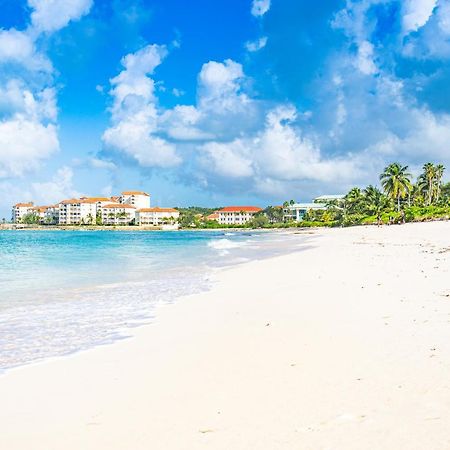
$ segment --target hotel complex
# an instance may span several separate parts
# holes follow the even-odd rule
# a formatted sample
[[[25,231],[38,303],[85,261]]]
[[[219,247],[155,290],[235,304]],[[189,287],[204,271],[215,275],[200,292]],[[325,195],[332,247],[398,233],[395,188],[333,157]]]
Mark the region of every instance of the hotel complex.
[[[32,215],[35,223],[46,225],[129,225],[162,227],[168,229],[177,229],[179,224],[180,212],[173,208],[151,207],[149,194],[141,191],[124,191],[120,196],[104,197],[83,197],[63,200],[54,205],[46,206],[35,206],[32,202],[26,203],[18,203],[12,207],[12,223],[25,223],[28,215]],[[208,215],[196,214],[200,219],[209,222],[214,221],[221,225],[229,226],[246,224],[253,219],[255,215],[263,213],[263,209],[255,206],[227,206]],[[287,222],[301,222],[309,211],[327,209],[330,203],[339,205],[344,196],[340,195],[324,195],[314,199],[312,203],[287,203],[283,206],[276,207],[283,210],[282,221]],[[189,226],[196,227],[196,223]]]
[[[226,225],[241,225],[246,223],[252,219],[255,215],[257,213],[262,211],[262,209],[258,207],[250,206],[229,206],[217,211],[218,217],[216,220],[221,224]]]
[[[171,208],[150,208],[150,194],[140,191],[124,191],[120,196],[106,197],[83,197],[63,200],[54,205],[46,206],[35,206],[32,202],[26,203],[18,203],[12,207],[12,221],[20,224],[27,215],[36,215],[40,224],[55,225],[91,225],[95,224],[112,225],[125,225],[134,224],[138,225],[161,226],[166,225],[176,227],[178,226],[179,211]]]

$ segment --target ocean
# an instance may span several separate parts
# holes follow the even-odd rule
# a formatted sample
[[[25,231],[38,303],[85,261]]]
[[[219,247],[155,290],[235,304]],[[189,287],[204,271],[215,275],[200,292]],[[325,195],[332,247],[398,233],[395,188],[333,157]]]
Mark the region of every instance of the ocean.
[[[298,245],[299,237],[289,233],[227,232],[220,231],[140,232],[112,231],[20,231],[0,231],[0,371],[49,358],[61,356],[99,345],[108,344],[131,335],[132,328],[151,322],[157,305],[171,303],[181,296],[203,291],[211,287],[213,271],[218,268],[291,251]]]

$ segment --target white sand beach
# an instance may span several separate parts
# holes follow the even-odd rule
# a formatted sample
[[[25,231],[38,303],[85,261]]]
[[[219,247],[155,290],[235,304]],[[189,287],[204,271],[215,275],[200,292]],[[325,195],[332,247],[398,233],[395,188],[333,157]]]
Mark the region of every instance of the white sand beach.
[[[158,310],[155,323],[137,329],[133,338],[70,356],[12,370],[0,376],[0,449],[9,450],[300,450],[449,450],[450,443],[450,221],[385,227],[360,227],[314,231],[300,252],[217,271],[217,283],[210,292],[191,296]]]

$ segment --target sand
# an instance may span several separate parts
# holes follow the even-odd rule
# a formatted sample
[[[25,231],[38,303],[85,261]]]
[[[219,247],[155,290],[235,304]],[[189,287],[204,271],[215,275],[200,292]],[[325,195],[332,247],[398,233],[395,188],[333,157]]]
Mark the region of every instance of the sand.
[[[261,449],[324,450],[438,450],[450,449],[450,222],[323,230],[309,236],[301,251],[216,272],[217,283],[210,292],[181,299],[178,303],[159,309],[155,323],[138,329],[133,338],[71,356],[16,369],[0,376],[0,449],[10,450],[173,450],[257,450]]]

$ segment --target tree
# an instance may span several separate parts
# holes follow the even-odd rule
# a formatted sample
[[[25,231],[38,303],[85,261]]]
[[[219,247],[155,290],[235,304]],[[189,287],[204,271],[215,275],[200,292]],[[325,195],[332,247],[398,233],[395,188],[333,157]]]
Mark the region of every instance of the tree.
[[[409,166],[403,166],[398,163],[392,163],[384,169],[384,171],[380,176],[380,180],[384,191],[388,197],[397,202],[397,210],[400,211],[401,201],[403,199],[411,192],[412,185],[411,184],[411,174],[407,171]]]
[[[389,208],[390,201],[379,189],[371,185],[369,185],[364,191],[366,206],[366,212],[372,215],[376,215],[377,225],[381,225],[381,218],[384,211]]]
[[[430,205],[433,201],[435,186],[436,173],[435,166],[431,163],[426,163],[423,167],[423,171],[418,180],[418,185],[419,189],[424,195],[426,199],[426,205]]]
[[[279,207],[268,206],[267,208],[263,210],[263,212],[268,219],[270,223],[274,223],[283,222],[284,215],[283,210],[283,208]]]
[[[442,179],[444,174],[445,168],[442,164],[439,164],[435,166],[436,184],[436,201],[440,200],[442,185]]]
[[[344,204],[345,202],[349,213],[351,214],[362,213],[364,205],[364,197],[362,192],[360,188],[355,187],[351,189],[344,199]]]
[[[264,213],[260,212],[259,212],[246,224],[252,228],[264,228],[268,226],[269,225],[269,221],[267,217]]]
[[[22,217],[21,222],[25,224],[38,224],[39,222],[39,217],[35,212],[31,212],[26,214]]]

